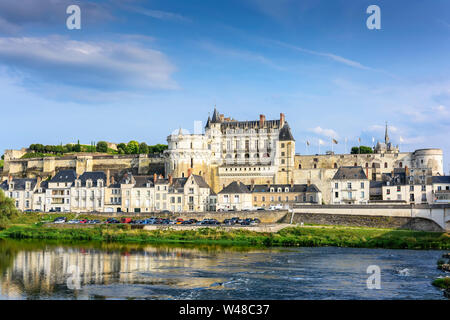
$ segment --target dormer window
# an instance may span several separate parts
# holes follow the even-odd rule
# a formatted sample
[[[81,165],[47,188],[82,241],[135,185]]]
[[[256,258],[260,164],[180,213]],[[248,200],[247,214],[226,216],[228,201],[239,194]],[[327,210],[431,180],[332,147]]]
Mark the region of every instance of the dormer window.
[[[289,192],[289,188],[287,186],[285,189],[285,192]]]
[[[272,192],[274,192],[274,188],[270,188],[270,192],[274,193]]]
[[[81,182],[82,181],[78,180],[76,182],[76,187],[81,187]]]
[[[281,193],[279,192],[282,192],[282,190],[283,189],[279,188],[278,187],[277,192]]]
[[[103,180],[98,180],[98,184],[97,182],[98,186],[99,187],[103,187]]]

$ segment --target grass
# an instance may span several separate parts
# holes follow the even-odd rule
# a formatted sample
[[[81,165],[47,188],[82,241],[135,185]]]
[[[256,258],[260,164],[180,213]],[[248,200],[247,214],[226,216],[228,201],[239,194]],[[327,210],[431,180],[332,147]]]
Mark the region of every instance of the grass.
[[[4,164],[4,160],[0,160],[0,168],[3,168]]]
[[[131,229],[129,225],[104,225],[81,228],[63,226],[57,227],[43,225],[40,221],[45,220],[51,221],[55,215],[41,215],[39,220],[36,214],[29,214],[15,219],[10,227],[0,232],[0,237],[16,239],[41,239],[77,241],[81,240],[94,241],[139,243],[179,243],[212,244],[266,247],[290,247],[301,246],[310,247],[327,246],[365,248],[414,249],[450,249],[450,233],[425,232],[404,230],[347,227],[290,227],[275,233],[263,233],[242,229],[228,231],[220,228],[201,228],[194,230],[153,230]],[[78,216],[82,217],[90,218],[89,216]],[[65,215],[70,219],[70,215]]]
[[[444,278],[440,278],[436,279],[431,283],[435,286],[442,289],[446,290],[450,290],[450,277],[446,277]]]

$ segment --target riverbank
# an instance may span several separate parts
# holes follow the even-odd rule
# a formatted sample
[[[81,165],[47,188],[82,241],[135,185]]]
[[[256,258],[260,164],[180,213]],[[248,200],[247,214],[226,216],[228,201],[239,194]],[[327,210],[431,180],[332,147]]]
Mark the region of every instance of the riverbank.
[[[297,246],[308,247],[328,246],[343,247],[367,248],[404,249],[450,249],[450,233],[424,232],[404,230],[345,227],[295,226],[286,228],[274,233],[264,232],[257,232],[242,229],[234,230],[225,230],[215,227],[201,228],[194,230],[167,230],[161,229],[153,230],[131,229],[129,225],[104,225],[91,228],[62,228],[46,227],[39,223],[32,225],[14,225],[0,232],[0,237],[16,239],[47,239],[51,240],[119,242],[138,243],[184,243],[207,244],[218,244],[242,246],[271,247],[293,247]]]

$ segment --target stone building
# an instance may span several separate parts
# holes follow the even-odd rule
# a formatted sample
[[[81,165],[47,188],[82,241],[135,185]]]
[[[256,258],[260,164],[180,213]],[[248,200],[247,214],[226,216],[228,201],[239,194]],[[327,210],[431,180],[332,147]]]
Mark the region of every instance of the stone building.
[[[241,182],[234,181],[224,188],[218,193],[218,197],[217,208],[220,211],[236,211],[249,210],[253,209],[252,196],[251,192],[246,185]]]
[[[77,173],[73,170],[61,170],[52,178],[48,182],[48,187],[46,191],[45,200],[46,201],[45,208],[46,212],[52,211],[61,212],[71,212],[71,193],[70,195],[71,188],[77,178]]]
[[[273,185],[269,184],[263,185],[250,185],[250,190],[252,194],[252,198],[253,208],[263,208],[267,209],[273,206],[287,208],[292,208],[294,204],[322,204],[322,195],[319,189],[313,184],[308,185],[306,184],[295,184],[277,184]]]
[[[0,187],[4,192],[6,196],[14,200],[15,207],[22,211],[29,210],[33,210],[33,196],[35,191],[38,184],[38,179],[14,179],[10,176],[8,180],[3,181],[0,185]]]
[[[369,181],[361,166],[355,166],[351,167],[340,167],[331,181],[331,195],[333,204],[367,204],[369,201],[370,188]]]
[[[105,172],[86,172],[76,178],[70,190],[71,200],[71,212],[103,212],[104,210],[105,189],[107,180]]]

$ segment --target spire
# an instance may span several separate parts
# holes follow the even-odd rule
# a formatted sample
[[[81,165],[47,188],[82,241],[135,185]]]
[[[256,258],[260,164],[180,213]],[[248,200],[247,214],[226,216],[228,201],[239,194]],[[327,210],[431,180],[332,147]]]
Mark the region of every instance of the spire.
[[[220,117],[218,112],[216,108],[216,106],[214,109],[213,116],[211,120],[212,123],[216,123],[219,122]]]
[[[387,145],[389,144],[389,140],[391,139],[389,139],[388,130],[388,125],[386,120],[385,138],[385,144]]]
[[[209,128],[210,127],[211,119],[209,115],[208,118],[205,128]]]

